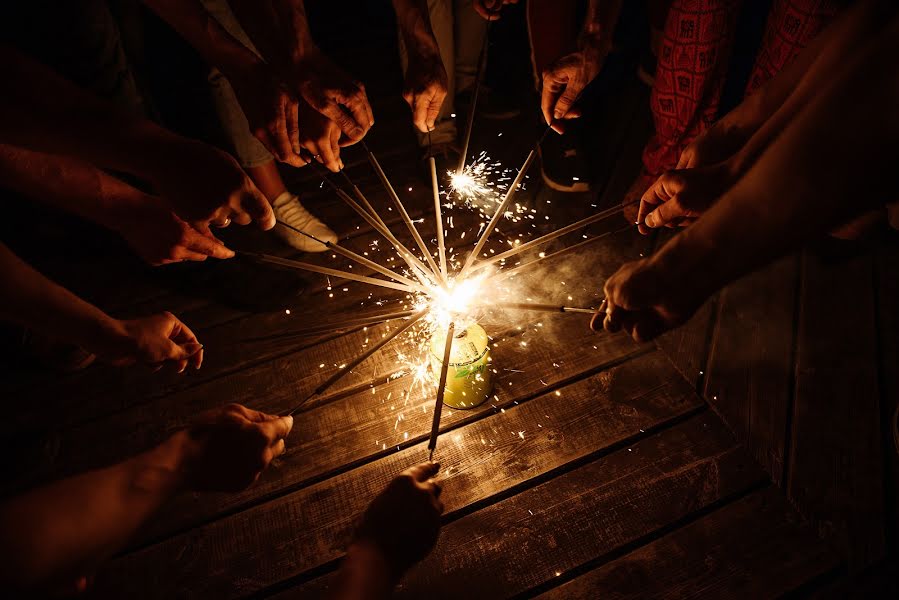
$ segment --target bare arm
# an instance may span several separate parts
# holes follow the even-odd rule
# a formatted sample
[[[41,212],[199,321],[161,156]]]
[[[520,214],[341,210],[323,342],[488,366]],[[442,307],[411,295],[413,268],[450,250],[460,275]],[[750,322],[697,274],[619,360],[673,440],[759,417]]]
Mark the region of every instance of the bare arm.
[[[132,174],[151,184],[179,216],[206,231],[210,222],[231,219],[243,225],[255,220],[265,229],[274,227],[274,217],[267,201],[230,156],[206,144],[177,135],[141,118],[136,118],[119,111],[116,106],[81,89],[48,68],[10,47],[0,47],[0,66],[3,70],[7,88],[0,96],[0,142],[30,150],[73,157],[103,167]]]
[[[5,186],[39,202],[82,217],[119,233],[146,262],[155,265],[191,260],[203,261],[209,256],[221,259],[229,258],[235,255],[210,233],[203,235],[173,214],[161,199],[145,193],[88,163],[69,157],[36,152],[0,143],[0,178]]]
[[[79,346],[114,364],[129,365],[139,362],[155,366],[171,363],[181,372],[191,363],[198,369],[202,362],[202,346],[188,327],[168,312],[128,321],[116,319],[47,278],[24,262],[4,245],[0,244],[0,271],[3,285],[0,285],[0,317],[43,333],[50,338]]]
[[[403,92],[403,97],[412,110],[413,123],[419,131],[426,132],[434,129],[439,112],[447,94],[448,79],[437,42],[431,26],[427,0],[392,0],[397,19],[397,26],[408,54],[408,63],[406,71]]]
[[[0,505],[0,551],[5,558],[0,564],[0,582],[5,588],[24,591],[44,588],[51,584],[73,580],[93,572],[98,565],[124,546],[134,533],[174,495],[181,491],[237,491],[253,483],[273,459],[284,452],[284,440],[293,425],[292,418],[265,414],[237,405],[230,405],[200,415],[192,426],[175,434],[156,448],[112,466],[85,473],[32,490]]]

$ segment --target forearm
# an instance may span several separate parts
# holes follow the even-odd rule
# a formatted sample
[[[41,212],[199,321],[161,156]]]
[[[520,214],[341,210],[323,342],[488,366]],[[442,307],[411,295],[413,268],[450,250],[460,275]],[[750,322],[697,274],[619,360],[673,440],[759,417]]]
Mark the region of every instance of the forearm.
[[[182,461],[187,433],[179,433],[152,450],[113,466],[75,476],[26,493],[11,500],[0,508],[0,549],[5,557],[0,567],[4,587],[20,590],[32,589],[48,582],[90,574],[99,564],[124,546],[138,528],[181,488],[183,476]]]
[[[848,9],[814,39],[790,64],[713,126],[730,132],[732,136],[746,141],[732,160],[734,170],[739,173],[745,172],[788,124],[829,82],[846,61],[847,52],[861,48],[884,24],[885,3],[876,0],[865,0]]]
[[[699,220],[663,248],[653,260],[679,276],[698,276],[716,288],[799,247],[852,217],[895,198],[889,177],[872,177],[871,173],[889,173],[899,159],[899,118],[894,110],[899,100],[895,57],[899,57],[899,29],[894,22],[892,28],[862,51],[856,53],[841,72],[834,73],[835,82],[821,89],[818,97],[798,115],[735,186]]]
[[[113,230],[117,229],[122,214],[144,203],[154,201],[152,197],[88,163],[69,157],[31,151],[13,146],[0,144],[0,180],[4,181],[4,186],[38,202],[79,216]]]
[[[4,71],[6,88],[0,96],[0,142],[38,151],[77,157],[95,164],[142,177],[149,177],[159,168],[172,145],[182,143],[184,139],[144,119],[119,111],[114,104],[89,93],[61,77],[57,73],[10,47],[1,47],[0,66]]]
[[[418,47],[422,45],[436,46],[434,34],[431,26],[427,0],[392,0],[397,19],[397,26],[405,44],[409,47]]]
[[[385,600],[391,597],[396,581],[388,562],[384,558],[382,553],[375,545],[365,542],[355,542],[349,548],[337,576],[338,580],[335,592],[332,597],[335,600]]]
[[[579,46],[583,48],[594,48],[605,54],[611,49],[613,35],[620,13],[622,0],[589,0],[579,41]]]
[[[219,69],[227,77],[259,67],[262,63],[261,59],[226,30],[206,9],[199,0],[143,0],[146,5],[168,23],[195,48],[205,61]]]
[[[282,60],[287,68],[295,68],[310,56],[320,51],[314,42],[309,25],[304,0],[273,0],[271,17],[281,23],[279,40],[283,43]],[[240,0],[240,4],[254,4],[256,0]],[[264,35],[264,27],[259,32],[259,36]],[[251,34],[255,42],[256,38]],[[236,5],[238,0],[234,0]]]
[[[24,262],[4,245],[0,244],[0,270],[4,280],[0,290],[0,317],[45,333],[57,339],[86,347],[90,350],[97,339],[111,340],[122,338],[121,324],[98,308],[83,300],[71,292],[47,278]]]

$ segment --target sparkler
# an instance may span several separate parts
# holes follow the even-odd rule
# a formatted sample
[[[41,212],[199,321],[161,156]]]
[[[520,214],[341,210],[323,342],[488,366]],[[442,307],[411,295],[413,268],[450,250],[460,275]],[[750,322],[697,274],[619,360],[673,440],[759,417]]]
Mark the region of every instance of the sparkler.
[[[637,199],[597,213],[547,234],[489,258],[480,261],[474,264],[470,268],[471,272],[481,269],[490,265],[507,259],[518,254],[572,232],[602,220],[610,216],[623,211],[626,206],[641,202]]]
[[[317,387],[288,413],[291,417],[295,414],[312,398],[323,393],[335,383],[341,379],[367,359],[394,339],[410,328],[422,318],[427,311],[421,310],[410,318],[407,322],[385,337],[382,340],[341,368],[324,382]]]
[[[377,286],[394,289],[407,292],[414,292],[416,288],[391,281],[383,280],[370,277],[353,274],[348,272],[303,262],[260,253],[240,251],[238,255],[255,260],[278,265],[294,269],[304,270],[317,273],[346,279]]]
[[[428,291],[421,285],[356,253],[331,242],[322,240],[313,235],[299,229],[279,220],[277,223],[297,233],[307,237],[325,246],[336,253],[365,266],[394,280],[416,289],[422,293]]]
[[[598,309],[589,308],[573,307],[556,305],[525,302],[498,302],[489,306],[494,307],[523,310],[529,310],[545,312],[571,313],[586,314],[595,314]]]
[[[444,287],[447,284],[443,277],[437,277],[440,271],[424,241],[421,237],[399,197],[387,177],[374,154],[368,149],[364,142],[362,142],[364,148],[367,153],[369,160],[389,195],[392,199],[398,210],[402,219],[409,230],[424,256],[431,269],[431,275],[436,279],[443,282]]]
[[[430,280],[428,276],[429,270],[410,250],[396,238],[362,193],[342,170],[341,172],[353,188],[355,193],[369,210],[364,209],[345,192],[332,182],[315,160],[309,162],[322,178],[340,198],[358,214],[376,231],[391,243],[402,259],[406,262],[410,269],[424,284]]]
[[[455,323],[451,322],[448,327],[440,375],[432,425],[428,447],[429,451],[429,461],[433,460],[434,452],[436,448],[446,384],[449,363],[455,330]]]
[[[429,162],[432,185],[434,204],[436,223],[436,228],[440,266],[440,273],[443,280],[446,284],[448,276],[442,215],[435,159],[431,155]]]
[[[241,343],[248,342],[260,342],[291,338],[306,337],[361,326],[373,325],[395,319],[408,317],[415,314],[416,310],[405,310],[376,315],[345,320],[339,322],[317,326],[296,331],[285,332],[264,336],[251,337],[240,340]]]

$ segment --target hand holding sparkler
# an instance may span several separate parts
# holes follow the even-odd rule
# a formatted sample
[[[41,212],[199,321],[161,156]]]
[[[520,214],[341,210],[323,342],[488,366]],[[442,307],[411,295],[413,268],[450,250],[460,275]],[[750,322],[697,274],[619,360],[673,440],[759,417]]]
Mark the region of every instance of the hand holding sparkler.
[[[339,573],[336,598],[389,597],[393,587],[407,569],[424,558],[435,546],[440,530],[440,516],[445,508],[440,500],[441,486],[432,480],[440,468],[439,464],[429,462],[410,467],[390,482],[384,491],[379,494],[367,508]]]
[[[659,262],[659,255],[626,263],[606,281],[604,288],[606,299],[590,323],[592,328],[597,331],[601,324],[608,331],[613,333],[623,329],[639,342],[649,341],[661,334],[686,322],[699,307],[712,290],[706,289],[696,277],[689,286],[675,286],[676,277]]]

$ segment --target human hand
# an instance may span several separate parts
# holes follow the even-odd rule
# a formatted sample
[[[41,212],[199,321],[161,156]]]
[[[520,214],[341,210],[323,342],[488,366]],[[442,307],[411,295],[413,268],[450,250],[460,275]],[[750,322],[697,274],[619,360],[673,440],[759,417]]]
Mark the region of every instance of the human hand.
[[[355,143],[363,138],[374,123],[372,110],[362,83],[352,78],[319,51],[309,52],[296,66],[294,85],[298,96],[302,97],[311,107],[335,123],[349,143]]]
[[[176,214],[203,234],[209,231],[209,225],[227,226],[233,221],[241,225],[245,225],[255,221],[261,228],[267,230],[275,226],[275,218],[269,203],[233,158],[228,154],[202,142],[191,140],[165,145],[150,170],[148,177],[157,192]]]
[[[700,134],[681,152],[675,169],[689,169],[708,166],[729,161],[747,141],[745,134],[733,127],[728,127],[724,122],[720,121]]]
[[[518,0],[474,0],[473,6],[476,12],[486,20],[498,20],[503,6],[510,4],[518,4]]]
[[[186,489],[197,491],[239,491],[254,483],[274,458],[285,452],[285,438],[292,429],[294,419],[290,416],[281,417],[252,410],[238,404],[231,404],[224,407],[208,411],[199,416],[186,430],[187,438],[183,451],[182,470]]]
[[[438,50],[428,44],[420,44],[416,46],[409,44],[409,61],[402,96],[412,111],[413,123],[420,131],[425,132],[433,130],[442,105],[447,94],[448,78]]]
[[[201,233],[177,216],[156,198],[146,197],[144,202],[123,207],[113,219],[113,227],[139,256],[150,265],[156,266],[185,261],[203,261],[210,257],[221,259],[232,258],[235,254],[210,232]]]
[[[277,160],[295,167],[304,167],[308,163],[299,155],[296,143],[299,128],[297,112],[297,97],[264,63],[250,68],[228,74],[228,80],[246,117],[252,133]]]
[[[408,468],[390,482],[386,488],[371,503],[365,512],[356,534],[356,542],[369,542],[381,550],[395,577],[399,577],[403,572],[426,556],[433,548],[439,535],[441,514],[445,508],[440,500],[441,487],[431,479],[438,473],[440,464],[427,462]]]
[[[581,116],[581,111],[575,104],[584,88],[598,75],[608,50],[608,43],[598,41],[583,44],[583,48],[560,58],[542,73],[543,81],[541,99],[541,108],[545,121],[558,133],[564,133],[566,120],[575,119]]]
[[[636,221],[640,232],[645,235],[653,228],[684,226],[690,225],[728,190],[735,181],[735,177],[727,164],[723,163],[712,167],[690,168],[666,172],[653,183],[642,196]]]
[[[345,166],[340,158],[340,151],[341,145],[347,143],[347,138],[341,139],[342,131],[336,123],[313,108],[305,100],[300,99],[298,106],[299,121],[301,125],[298,140],[300,148],[305,150],[315,159],[319,159],[330,171],[339,172]]]
[[[203,360],[203,348],[192,331],[171,313],[163,312],[156,315],[134,319],[114,321],[111,327],[100,334],[96,340],[85,345],[88,349],[102,359],[117,366],[127,366],[139,363],[146,364],[158,369],[168,364],[172,365],[179,373],[184,371],[189,364],[199,370]]]
[[[623,329],[637,342],[645,342],[685,322],[695,311],[702,302],[702,295],[695,289],[693,295],[687,294],[683,285],[677,286],[671,285],[666,273],[650,258],[625,263],[606,282],[604,287],[605,299],[599,311],[592,317],[590,327],[597,331],[604,327],[606,331],[613,333]]]

